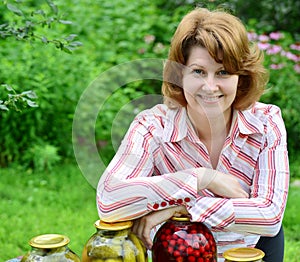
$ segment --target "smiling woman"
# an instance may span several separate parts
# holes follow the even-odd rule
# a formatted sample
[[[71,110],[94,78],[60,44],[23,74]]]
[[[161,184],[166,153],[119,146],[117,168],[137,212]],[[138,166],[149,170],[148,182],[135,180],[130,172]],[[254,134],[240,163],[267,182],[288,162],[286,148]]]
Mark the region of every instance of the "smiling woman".
[[[133,121],[116,154],[101,177],[97,191],[97,199],[99,215],[102,220],[109,222],[124,220],[134,220],[133,230],[141,239],[148,249],[152,248],[151,231],[173,216],[188,215],[192,222],[204,222],[213,233],[217,244],[219,262],[224,261],[223,252],[232,247],[260,247],[265,253],[265,262],[283,261],[283,233],[281,225],[287,198],[289,173],[285,125],[282,119],[280,109],[276,106],[258,102],[267,82],[267,72],[262,65],[263,57],[257,46],[251,45],[247,37],[247,31],[239,19],[223,11],[211,11],[199,8],[187,14],[180,23],[172,39],[170,51],[163,72],[164,79],[162,90],[166,102],[141,112]]]

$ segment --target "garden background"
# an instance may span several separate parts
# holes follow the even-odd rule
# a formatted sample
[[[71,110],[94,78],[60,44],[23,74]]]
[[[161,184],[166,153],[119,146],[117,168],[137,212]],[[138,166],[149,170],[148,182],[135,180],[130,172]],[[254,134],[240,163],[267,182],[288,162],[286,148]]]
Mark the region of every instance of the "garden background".
[[[68,235],[71,240],[70,247],[80,256],[84,244],[94,231],[93,223],[98,219],[95,202],[95,190],[81,173],[74,156],[73,143],[85,143],[84,137],[79,135],[72,138],[72,127],[76,106],[84,90],[103,73],[121,64],[139,59],[166,59],[170,40],[178,23],[184,14],[196,5],[211,7],[221,5],[240,17],[247,26],[250,38],[258,43],[265,52],[265,64],[270,70],[270,80],[268,92],[263,96],[262,101],[280,106],[287,126],[291,173],[291,184],[288,204],[283,223],[286,234],[285,261],[296,261],[300,256],[300,219],[298,211],[300,192],[299,182],[300,176],[300,116],[299,76],[300,25],[299,14],[300,4],[298,0],[231,1],[155,0],[132,1],[128,0],[26,0],[20,1],[2,1],[0,8],[0,164],[0,193],[1,197],[0,214],[0,260],[3,261],[23,254],[29,250],[28,240],[34,236],[46,233],[58,233]],[[101,158],[106,164],[114,154],[112,135],[112,126],[121,108],[126,115],[120,121],[116,136],[121,137],[132,118],[143,106],[129,103],[143,96],[160,94],[161,82],[149,79],[129,83],[117,89],[107,97],[96,123],[95,141]],[[87,115],[93,104],[86,108]],[[89,126],[83,125],[81,129],[86,130]],[[121,77],[129,72],[120,72]]]

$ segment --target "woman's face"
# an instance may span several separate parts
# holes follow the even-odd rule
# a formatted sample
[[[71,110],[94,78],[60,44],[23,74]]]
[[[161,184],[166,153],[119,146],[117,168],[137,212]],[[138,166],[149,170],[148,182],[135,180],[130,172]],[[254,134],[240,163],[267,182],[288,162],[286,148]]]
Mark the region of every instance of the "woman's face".
[[[232,75],[227,72],[222,64],[218,63],[211,57],[206,49],[198,46],[193,46],[190,51],[190,54],[187,61],[186,66],[183,72],[183,88],[185,97],[187,101],[187,107],[190,112],[199,113],[209,118],[220,117],[222,114],[227,120],[231,113],[231,107],[236,95],[239,76],[237,75]]]

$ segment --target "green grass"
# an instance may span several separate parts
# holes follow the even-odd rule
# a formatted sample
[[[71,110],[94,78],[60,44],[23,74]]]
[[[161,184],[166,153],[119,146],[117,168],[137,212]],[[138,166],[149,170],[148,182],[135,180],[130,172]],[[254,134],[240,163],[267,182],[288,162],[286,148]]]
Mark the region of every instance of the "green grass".
[[[0,229],[0,261],[4,261],[10,258],[24,254],[31,249],[27,241],[36,235],[48,233],[55,233],[67,235],[71,240],[69,247],[80,256],[84,245],[87,240],[95,231],[93,224],[98,218],[95,199],[95,189],[90,186],[81,174],[79,169],[74,165],[56,167],[51,173],[37,174],[25,173],[21,170],[11,169],[1,169],[1,175],[0,192],[1,196],[0,215],[1,226]]]
[[[89,185],[76,165],[63,165],[56,168],[50,172],[40,173],[34,173],[17,168],[1,169],[0,180],[0,194],[1,198],[0,213],[0,219],[1,223],[0,232],[0,262],[26,253],[30,248],[27,241],[36,235],[48,233],[56,233],[68,235],[71,240],[69,247],[80,256],[84,245],[88,239],[95,231],[93,224],[98,218],[95,199],[95,189]],[[296,262],[300,256],[300,218],[298,210],[300,195],[300,187],[296,186],[291,186],[288,202],[284,219],[285,239],[285,261]]]

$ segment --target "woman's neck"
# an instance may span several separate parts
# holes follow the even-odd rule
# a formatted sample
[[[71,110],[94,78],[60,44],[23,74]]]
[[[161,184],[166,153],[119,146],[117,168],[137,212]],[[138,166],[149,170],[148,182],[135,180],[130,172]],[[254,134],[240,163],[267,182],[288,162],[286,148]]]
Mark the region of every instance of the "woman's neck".
[[[190,119],[199,138],[203,141],[210,141],[214,139],[225,139],[228,134],[230,130],[232,118],[232,109],[225,113],[226,114],[221,114],[215,117],[211,117],[211,118],[208,117],[191,110],[190,111],[188,107],[187,109],[187,113]]]

